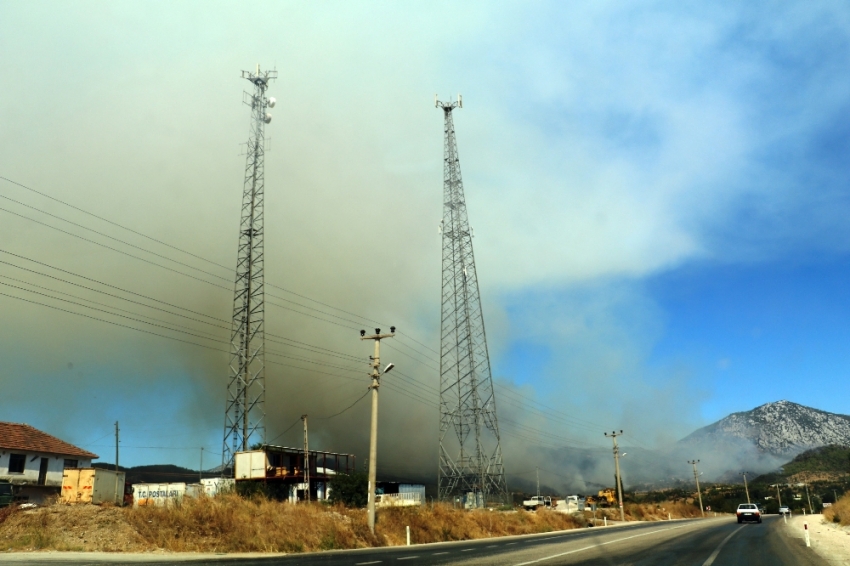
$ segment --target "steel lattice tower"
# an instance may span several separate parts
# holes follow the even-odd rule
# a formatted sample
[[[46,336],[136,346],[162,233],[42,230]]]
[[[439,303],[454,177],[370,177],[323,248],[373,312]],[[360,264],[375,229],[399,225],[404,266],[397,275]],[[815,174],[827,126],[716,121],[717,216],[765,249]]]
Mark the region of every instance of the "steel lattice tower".
[[[274,99],[264,96],[270,81],[276,78],[277,71],[261,72],[258,64],[256,72],[242,71],[242,77],[254,84],[253,93],[246,92],[243,102],[251,107],[252,115],[245,170],[233,308],[230,359],[230,374],[227,392],[222,459],[222,471],[233,469],[235,452],[247,450],[253,442],[265,442],[264,316],[264,160],[265,146],[264,127],[272,118],[267,109],[274,106]]]
[[[507,488],[503,464],[493,385],[470,229],[462,182],[452,111],[463,106],[460,95],[457,102],[434,102],[444,113],[444,201],[442,227],[442,283],[440,393],[440,459],[438,475],[439,499],[445,500],[474,493],[472,501],[467,500],[467,505],[480,506],[495,499],[507,503]]]

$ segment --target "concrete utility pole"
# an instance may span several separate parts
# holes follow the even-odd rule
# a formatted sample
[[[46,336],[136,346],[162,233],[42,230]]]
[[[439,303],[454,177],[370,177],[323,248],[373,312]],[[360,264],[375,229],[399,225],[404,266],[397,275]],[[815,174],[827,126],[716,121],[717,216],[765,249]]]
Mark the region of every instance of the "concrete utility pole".
[[[705,513],[703,504],[701,496],[701,491],[698,479],[697,465],[701,460],[693,460],[687,462],[693,466],[693,471],[695,479],[701,513],[703,518],[705,517]]]
[[[200,447],[200,458],[199,477],[199,481],[203,479],[203,457],[204,447]]]
[[[392,326],[389,334],[382,334],[379,328],[375,328],[375,334],[367,336],[365,330],[360,331],[361,340],[374,340],[375,344],[371,364],[372,368],[370,388],[372,392],[372,405],[369,462],[368,481],[368,525],[374,535],[375,527],[376,464],[377,458],[377,436],[378,414],[378,389],[380,385],[380,376],[393,368],[395,364],[388,364],[384,370],[380,371],[380,341],[385,338],[394,337],[396,327]]]
[[[537,486],[537,490],[536,490],[538,498],[539,498],[540,494],[539,472],[539,467],[537,467],[536,470]]]
[[[742,472],[742,473],[745,485],[745,490],[748,504],[751,503],[750,498],[749,491],[748,493],[747,475],[747,471]]]
[[[619,455],[619,450],[617,442],[617,437],[623,434],[622,430],[618,431],[620,432],[614,431],[611,433],[603,433],[606,437],[610,436],[613,441],[613,453],[615,462],[616,478],[618,498],[621,521],[625,522],[624,513],[621,478],[620,476]]]
[[[115,463],[115,470],[117,475],[119,468],[119,423],[117,420],[115,423],[115,456],[116,454]],[[115,485],[114,501],[118,503],[118,483],[116,480]]]
[[[808,481],[806,481],[805,483],[804,481],[809,508],[811,514],[814,514],[813,508],[808,487]]]
[[[779,507],[781,507],[782,506],[780,489],[779,490],[780,484],[774,484],[770,487],[775,487],[777,492],[777,498]]]
[[[309,503],[310,501],[310,486],[309,473],[310,465],[309,461],[308,438],[308,426],[307,419],[308,415],[304,413],[301,418],[303,422],[304,432],[304,473],[305,495],[305,501]]]

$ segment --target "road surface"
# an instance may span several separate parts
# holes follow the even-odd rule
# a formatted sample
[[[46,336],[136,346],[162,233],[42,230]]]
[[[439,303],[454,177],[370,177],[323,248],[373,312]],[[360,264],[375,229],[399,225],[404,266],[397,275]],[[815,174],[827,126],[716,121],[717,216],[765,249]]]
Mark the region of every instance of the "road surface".
[[[183,564],[219,566],[235,564],[250,566],[396,566],[434,565],[553,566],[559,565],[698,566],[826,566],[825,562],[800,541],[784,536],[782,529],[789,528],[778,516],[769,516],[760,524],[738,524],[730,518],[646,523],[617,527],[585,529],[541,535],[398,547],[290,555],[285,556],[187,559],[181,556],[160,557],[142,556],[44,555],[28,554],[22,563],[36,565],[77,564],[134,564],[176,562]],[[0,563],[24,558],[0,554]]]

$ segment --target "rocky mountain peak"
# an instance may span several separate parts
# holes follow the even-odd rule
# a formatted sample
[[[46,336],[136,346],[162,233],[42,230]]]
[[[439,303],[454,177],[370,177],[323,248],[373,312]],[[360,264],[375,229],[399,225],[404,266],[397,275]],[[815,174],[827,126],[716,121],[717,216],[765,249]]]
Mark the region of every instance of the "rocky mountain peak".
[[[761,452],[779,456],[794,455],[810,448],[832,444],[850,446],[850,416],[831,413],[784,400],[768,403],[749,411],[734,413],[714,423],[696,431],[681,441],[681,443],[707,442],[718,445],[744,442],[751,443]]]

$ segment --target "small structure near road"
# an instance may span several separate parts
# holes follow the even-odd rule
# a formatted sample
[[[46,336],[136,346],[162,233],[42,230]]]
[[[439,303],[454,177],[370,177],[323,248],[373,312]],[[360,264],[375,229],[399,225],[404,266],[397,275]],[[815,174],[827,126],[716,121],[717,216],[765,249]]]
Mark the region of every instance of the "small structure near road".
[[[338,473],[349,474],[355,472],[355,455],[311,450],[306,457],[303,449],[265,445],[261,449],[235,453],[235,478],[237,485],[248,483],[260,483],[275,490],[275,493],[292,502],[308,499],[314,501],[328,500],[329,495],[329,483],[332,477]]]
[[[64,470],[68,468],[87,468],[91,466],[91,461],[99,456],[26,424],[4,422],[0,422],[0,480],[6,480],[16,487],[16,497],[35,503],[43,503],[51,496],[59,495],[62,486]]]
[[[425,501],[425,486],[421,484],[406,484],[395,482],[386,482],[378,481],[376,487],[376,507],[393,507],[416,506],[422,505]]]
[[[123,505],[125,490],[125,472],[118,472],[101,468],[69,468],[64,470],[62,488],[60,499],[63,504],[95,504],[110,503],[118,505]]]

